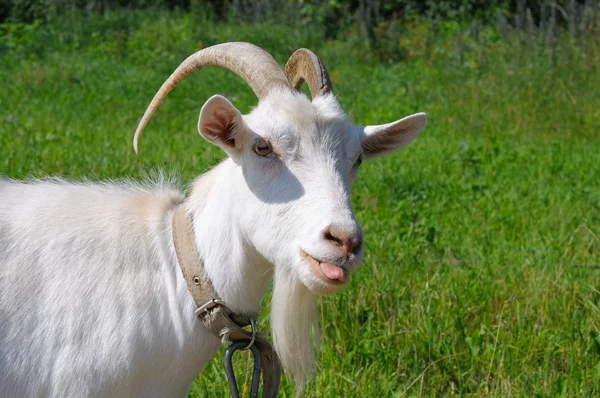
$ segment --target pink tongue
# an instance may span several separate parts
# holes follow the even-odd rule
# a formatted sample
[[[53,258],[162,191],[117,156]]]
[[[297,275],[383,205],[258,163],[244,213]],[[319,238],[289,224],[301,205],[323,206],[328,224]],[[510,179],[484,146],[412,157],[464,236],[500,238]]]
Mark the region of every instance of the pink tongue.
[[[320,263],[320,265],[321,269],[327,278],[334,280],[339,280],[343,282],[346,278],[345,279],[345,274],[343,269],[334,265],[328,263],[322,262],[324,263]]]

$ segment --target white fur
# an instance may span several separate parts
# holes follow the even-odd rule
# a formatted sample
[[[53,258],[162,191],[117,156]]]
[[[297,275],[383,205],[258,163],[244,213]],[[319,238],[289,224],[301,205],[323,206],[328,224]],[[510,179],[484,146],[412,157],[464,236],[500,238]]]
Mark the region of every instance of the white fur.
[[[194,305],[177,263],[170,234],[173,209],[184,200],[183,195],[164,183],[149,188],[133,183],[108,184],[70,183],[58,179],[25,183],[0,179],[0,396],[186,396],[191,383],[222,343],[207,331],[194,316]],[[353,272],[361,262],[362,250],[346,255],[322,234],[331,225],[336,232],[360,237],[360,228],[351,210],[349,190],[357,172],[355,164],[370,130],[352,126],[331,94],[311,101],[300,94],[275,91],[261,101],[255,110],[244,117],[223,97],[213,97],[203,109],[199,124],[202,135],[228,152],[231,157],[193,182],[185,207],[193,218],[197,246],[208,275],[220,297],[236,312],[256,312],[274,274],[275,285],[271,306],[274,343],[286,370],[293,374],[300,390],[315,368],[312,335],[318,336],[315,295],[333,293],[341,287],[324,282],[313,271],[300,251]],[[220,137],[218,125],[205,128],[216,114],[224,114],[237,124],[230,137]],[[253,143],[261,137],[270,141],[276,153],[263,158],[252,151]],[[383,151],[390,151],[390,139],[384,140]],[[369,153],[374,156],[375,145],[370,141]],[[374,129],[379,136],[386,134],[384,129]],[[407,144],[406,139],[398,139],[398,146]]]

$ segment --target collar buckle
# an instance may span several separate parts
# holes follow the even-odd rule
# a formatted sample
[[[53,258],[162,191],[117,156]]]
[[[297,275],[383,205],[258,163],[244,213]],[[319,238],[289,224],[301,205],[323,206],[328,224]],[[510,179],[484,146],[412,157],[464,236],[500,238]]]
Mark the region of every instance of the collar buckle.
[[[225,303],[221,300],[213,298],[208,301],[199,307],[195,310],[195,314],[198,318],[202,318],[205,313],[206,313],[213,308],[217,306],[219,306],[223,307],[228,310],[229,310],[225,305]]]

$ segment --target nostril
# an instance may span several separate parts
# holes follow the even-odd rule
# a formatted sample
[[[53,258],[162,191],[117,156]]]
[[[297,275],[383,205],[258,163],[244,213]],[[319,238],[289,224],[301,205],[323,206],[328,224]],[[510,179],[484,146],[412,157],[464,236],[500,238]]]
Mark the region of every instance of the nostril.
[[[331,229],[331,227],[327,227],[323,232],[323,238],[338,246],[343,246],[344,244],[343,240],[339,238],[332,234]]]
[[[360,237],[353,237],[350,239],[350,243],[349,245],[350,249],[349,252],[356,254],[360,251],[362,244],[362,238]]]
[[[333,231],[330,225],[323,232],[323,238],[328,241],[332,244],[343,249],[347,254],[351,253],[355,254],[359,252],[361,248],[362,242],[362,237],[360,233],[356,234],[348,234],[340,233],[337,231]]]

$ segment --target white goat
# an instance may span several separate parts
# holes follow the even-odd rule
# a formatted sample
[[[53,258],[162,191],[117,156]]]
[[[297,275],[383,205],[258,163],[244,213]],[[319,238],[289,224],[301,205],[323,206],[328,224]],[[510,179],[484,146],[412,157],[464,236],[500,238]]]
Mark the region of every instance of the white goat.
[[[183,62],[155,96],[136,132],[136,140],[156,107],[172,88],[188,74],[207,65],[224,66],[245,79],[260,99],[252,113],[243,116],[225,97],[213,95],[201,109],[197,130],[203,138],[223,149],[230,157],[192,183],[189,198],[164,184],[149,188],[132,183],[112,184],[69,183],[58,179],[26,183],[9,180],[0,181],[0,397],[35,396],[185,396],[193,380],[222,344],[194,317],[194,305],[174,253],[171,223],[174,208],[181,203],[193,221],[196,247],[215,292],[236,313],[256,313],[270,282],[274,278],[271,318],[274,344],[286,371],[292,374],[300,390],[315,367],[311,333],[318,335],[316,296],[335,292],[348,282],[351,272],[358,268],[362,255],[362,234],[351,207],[349,192],[362,159],[368,159],[399,149],[414,139],[426,123],[425,114],[419,113],[382,126],[353,127],[334,97],[326,70],[311,51],[300,50],[289,60],[285,73],[268,53],[248,43],[227,43],[199,51]],[[310,89],[312,101],[297,90],[305,79]]]

